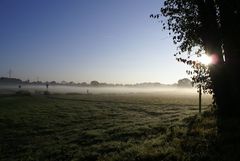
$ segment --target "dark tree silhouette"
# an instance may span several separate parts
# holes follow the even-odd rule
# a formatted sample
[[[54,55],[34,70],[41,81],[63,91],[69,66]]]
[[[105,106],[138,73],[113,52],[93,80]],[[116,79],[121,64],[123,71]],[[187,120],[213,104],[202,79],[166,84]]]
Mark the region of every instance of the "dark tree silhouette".
[[[191,79],[190,81],[188,78],[184,78],[179,80],[178,81],[178,86],[183,87],[191,87],[192,85]]]
[[[189,1],[185,0],[165,0],[162,8],[160,14],[150,15],[150,17],[157,18],[166,17],[162,20],[163,28],[169,30],[169,34],[173,34],[173,42],[179,45],[179,50],[175,55],[178,61],[189,64],[193,67],[193,71],[188,71],[189,74],[193,74],[193,81],[204,83],[204,89],[213,92],[215,101],[221,114],[236,114],[240,111],[237,107],[240,89],[240,80],[239,76],[240,64],[240,41],[238,40],[240,36],[240,19],[239,0],[193,0]],[[203,52],[214,58],[213,64],[206,66],[193,61],[191,55],[194,51],[194,55],[200,56]]]
[[[99,82],[94,80],[95,81],[91,81],[90,84],[92,86],[99,86],[101,84]]]

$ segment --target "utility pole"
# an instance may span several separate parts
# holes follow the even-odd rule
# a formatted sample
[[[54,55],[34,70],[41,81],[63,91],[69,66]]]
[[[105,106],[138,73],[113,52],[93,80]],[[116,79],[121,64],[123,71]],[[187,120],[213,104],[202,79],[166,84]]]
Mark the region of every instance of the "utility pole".
[[[201,99],[202,95],[202,87],[200,83],[198,87],[200,88],[198,90],[199,94],[199,114],[201,114],[201,101],[202,97]]]
[[[11,78],[12,74],[12,70],[10,69],[8,72],[9,78]]]

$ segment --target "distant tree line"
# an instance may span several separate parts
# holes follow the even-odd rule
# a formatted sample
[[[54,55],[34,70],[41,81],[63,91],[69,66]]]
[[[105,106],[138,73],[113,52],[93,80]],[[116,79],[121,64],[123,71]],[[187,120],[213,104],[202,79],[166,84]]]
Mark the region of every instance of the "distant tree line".
[[[170,84],[164,84],[157,82],[147,82],[131,84],[122,84],[116,83],[118,84],[110,83],[104,83],[94,80],[89,83],[85,82],[77,83],[72,81],[66,82],[68,81],[63,81],[59,82],[55,81],[33,81],[31,82],[30,80],[22,81],[21,79],[13,78],[0,77],[0,84],[21,84],[41,85],[45,85],[47,84],[51,86],[54,85],[62,85],[71,86],[90,87],[191,87],[191,81],[187,78],[185,78],[178,80],[178,83]]]
[[[1,77],[0,79],[0,83],[22,83],[22,80],[20,79],[15,78]]]

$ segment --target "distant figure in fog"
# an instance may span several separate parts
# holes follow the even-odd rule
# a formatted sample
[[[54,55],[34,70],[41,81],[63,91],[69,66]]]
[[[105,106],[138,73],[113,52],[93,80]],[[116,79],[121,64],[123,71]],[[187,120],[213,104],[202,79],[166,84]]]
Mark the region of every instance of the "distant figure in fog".
[[[87,88],[87,94],[89,94],[89,90]]]
[[[18,88],[21,89],[21,85],[18,85]]]

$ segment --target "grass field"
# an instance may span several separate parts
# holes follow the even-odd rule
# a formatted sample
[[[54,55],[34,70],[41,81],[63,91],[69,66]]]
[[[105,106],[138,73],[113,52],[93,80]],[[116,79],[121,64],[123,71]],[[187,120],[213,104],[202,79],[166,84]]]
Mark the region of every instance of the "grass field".
[[[0,103],[0,160],[6,161],[17,160],[58,161],[63,160],[104,161],[163,160],[200,160],[209,157],[209,148],[212,139],[216,134],[216,130],[215,119],[207,113],[201,117],[195,116],[198,112],[197,97],[193,96],[149,94],[94,94],[90,95],[72,94],[57,94],[55,95],[33,95],[29,96],[15,95],[9,95],[1,96]],[[203,100],[203,106],[204,110],[210,110],[211,98],[206,96]]]

